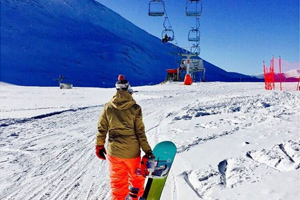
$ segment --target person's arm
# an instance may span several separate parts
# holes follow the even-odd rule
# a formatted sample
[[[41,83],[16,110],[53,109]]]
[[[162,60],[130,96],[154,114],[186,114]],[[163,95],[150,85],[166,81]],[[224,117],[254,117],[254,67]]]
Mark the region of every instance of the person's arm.
[[[106,137],[107,136],[108,128],[108,123],[106,115],[106,112],[107,106],[105,105],[103,110],[99,118],[98,125],[98,132],[96,138],[96,146],[104,146]]]
[[[142,149],[144,152],[145,153],[152,151],[151,147],[149,146],[145,132],[145,128],[142,117],[142,111],[140,106],[136,104],[136,109],[135,126],[135,131],[137,136]]]

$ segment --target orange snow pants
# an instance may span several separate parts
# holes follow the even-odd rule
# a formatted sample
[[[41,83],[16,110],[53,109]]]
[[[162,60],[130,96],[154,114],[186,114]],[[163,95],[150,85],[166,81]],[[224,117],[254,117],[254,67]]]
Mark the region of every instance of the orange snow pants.
[[[124,200],[129,193],[134,196],[142,196],[144,192],[144,185],[145,179],[143,176],[139,175],[136,174],[136,170],[137,168],[141,168],[141,160],[140,156],[135,158],[128,158],[130,159],[120,158],[114,157],[110,155],[107,155],[109,161],[110,179],[110,183],[112,194],[111,192],[112,200]],[[139,198],[132,198],[134,200]]]

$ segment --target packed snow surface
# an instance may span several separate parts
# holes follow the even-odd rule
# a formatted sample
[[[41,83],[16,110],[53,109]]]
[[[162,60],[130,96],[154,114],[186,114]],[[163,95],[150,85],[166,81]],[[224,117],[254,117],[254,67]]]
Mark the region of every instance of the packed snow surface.
[[[211,200],[246,200],[253,199],[292,200],[299,199],[300,191],[300,132],[300,92],[265,91],[263,83],[201,83],[185,86],[180,83],[167,83],[162,85],[135,87],[133,97],[142,108],[148,141],[152,147],[160,141],[171,140],[176,144],[178,151],[162,195],[162,200],[195,200],[200,199]],[[94,155],[94,145],[97,128],[97,121],[104,104],[115,94],[115,88],[76,88],[69,90],[61,90],[57,87],[23,87],[0,83],[0,195],[0,199],[13,199],[17,200],[42,199],[89,199],[110,200],[108,162],[100,160]]]

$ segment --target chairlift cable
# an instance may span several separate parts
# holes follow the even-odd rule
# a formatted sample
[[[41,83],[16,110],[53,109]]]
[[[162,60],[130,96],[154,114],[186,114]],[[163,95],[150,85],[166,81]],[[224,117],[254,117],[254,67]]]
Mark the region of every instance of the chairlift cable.
[[[199,17],[196,17],[196,29],[198,30],[200,27],[200,21]]]
[[[172,31],[173,29],[169,19],[168,16],[166,8],[165,9],[165,17],[166,15],[165,20],[167,20],[168,21],[169,27]],[[173,37],[172,35],[174,41],[175,38],[175,40],[176,44],[177,43],[177,39],[176,41],[175,37],[176,38],[173,30]],[[165,28],[165,25],[164,26]]]

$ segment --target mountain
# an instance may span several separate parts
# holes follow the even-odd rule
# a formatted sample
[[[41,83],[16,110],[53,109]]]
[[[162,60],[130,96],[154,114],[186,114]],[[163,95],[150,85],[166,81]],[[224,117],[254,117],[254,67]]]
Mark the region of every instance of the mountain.
[[[279,73],[275,74],[275,78],[274,76],[276,82],[280,82],[280,80],[283,82],[298,82],[300,77],[300,69],[293,69],[295,70],[291,70],[283,73],[282,72],[281,77]]]
[[[161,44],[160,39],[149,34],[106,7],[93,0],[1,0],[1,66],[0,81],[21,85],[50,86],[57,85],[56,79],[61,75],[65,77],[65,81],[72,83],[76,86],[107,87],[113,87],[118,74],[124,74],[132,85],[144,85],[161,83],[166,77],[166,69],[177,68],[181,58],[178,54],[184,50],[171,44]],[[236,73],[229,73],[204,60],[207,81],[259,81],[257,78]]]
[[[282,74],[278,73],[274,73],[274,81],[279,83],[281,78],[281,82],[298,82],[300,77],[300,69],[294,69],[292,70],[291,70],[284,72],[280,73]],[[259,74],[255,76],[256,78],[260,79],[264,79],[264,74]]]

